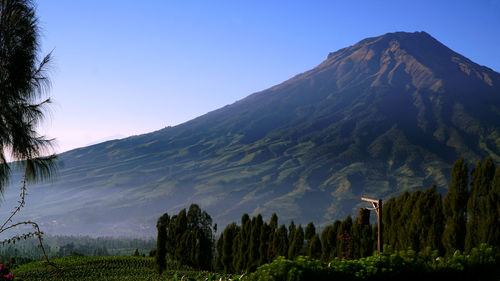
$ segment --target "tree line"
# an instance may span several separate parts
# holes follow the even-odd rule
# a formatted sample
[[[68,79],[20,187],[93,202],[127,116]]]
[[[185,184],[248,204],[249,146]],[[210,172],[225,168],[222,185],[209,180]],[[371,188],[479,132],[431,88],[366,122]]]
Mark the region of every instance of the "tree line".
[[[467,252],[485,242],[500,249],[500,167],[496,168],[491,158],[477,162],[470,175],[465,161],[462,157],[455,162],[452,168],[449,187],[444,197],[437,191],[436,185],[431,185],[426,191],[418,190],[412,193],[406,191],[396,198],[392,197],[385,202],[383,209],[384,224],[383,229],[384,245],[389,245],[392,250],[404,250],[411,249],[418,252],[431,248],[440,255],[451,255],[457,250]],[[197,251],[205,251],[206,260],[204,264],[186,261],[190,255],[175,255],[180,249],[185,249],[185,243],[174,238],[185,236],[175,231],[176,223],[167,228],[168,235],[161,241],[159,229],[157,255],[162,245],[171,258],[185,264],[207,269],[211,266],[229,273],[252,271],[259,266],[270,262],[280,255],[292,260],[303,254],[327,262],[339,257],[349,259],[360,258],[372,255],[377,247],[377,225],[371,225],[365,209],[361,209],[356,219],[349,216],[343,220],[337,220],[325,227],[318,233],[312,221],[304,227],[291,222],[288,226],[278,223],[278,216],[274,213],[266,223],[260,214],[251,218],[247,213],[243,215],[239,225],[233,222],[225,227],[216,244],[207,224],[206,248],[202,249],[198,247]],[[196,209],[200,213],[198,205],[191,205]],[[187,228],[180,228],[184,231],[194,231]],[[186,211],[182,210],[177,217],[181,216]],[[163,219],[169,221],[162,216],[157,223]],[[208,262],[213,256],[213,263]],[[186,254],[190,251],[181,250]],[[211,218],[205,222],[211,223]]]
[[[100,237],[96,238],[87,236],[44,236],[43,242],[45,251],[49,258],[57,258],[72,255],[95,256],[103,256],[132,255],[136,249],[139,251],[140,255],[148,255],[151,250],[156,247],[156,243],[155,239],[149,238],[145,239],[129,238]],[[23,239],[15,243],[0,245],[0,264],[5,264],[18,265],[33,261],[39,261],[44,259],[43,253],[38,246],[39,242],[37,239]]]

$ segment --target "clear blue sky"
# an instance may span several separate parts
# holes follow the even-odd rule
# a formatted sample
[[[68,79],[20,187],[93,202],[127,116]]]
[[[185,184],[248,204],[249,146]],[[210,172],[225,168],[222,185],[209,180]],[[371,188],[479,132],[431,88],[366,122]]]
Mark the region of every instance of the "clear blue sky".
[[[177,1],[73,0],[69,1],[39,0],[37,10],[43,33],[42,47],[44,53],[54,49],[51,96],[54,101],[50,120],[41,131],[58,140],[59,152],[116,136],[126,136],[149,132],[184,122],[281,82],[297,74],[312,68],[325,59],[328,53],[353,44],[365,38],[395,31],[425,31],[452,49],[478,63],[500,72],[500,0],[436,1],[379,0],[359,1],[274,1],[268,0],[232,1]]]

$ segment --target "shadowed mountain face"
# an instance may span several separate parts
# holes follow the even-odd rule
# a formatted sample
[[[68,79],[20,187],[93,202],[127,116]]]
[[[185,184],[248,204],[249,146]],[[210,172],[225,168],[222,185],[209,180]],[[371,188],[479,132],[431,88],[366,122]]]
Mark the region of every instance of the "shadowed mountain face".
[[[450,165],[461,156],[472,162],[490,155],[499,164],[500,155],[500,74],[477,64],[451,50],[424,32],[409,33],[399,32],[363,40],[355,45],[330,54],[321,64],[280,84],[178,126],[166,128],[152,133],[103,143],[71,151],[59,155],[64,164],[55,183],[32,187],[33,199],[28,203],[27,218],[30,209],[56,233],[76,233],[100,235],[148,235],[154,232],[155,219],[165,211],[173,212],[192,203],[198,203],[214,217],[214,221],[222,225],[239,219],[244,212],[251,214],[261,213],[268,218],[273,211],[284,221],[326,223],[349,214],[362,205],[361,195],[385,198],[409,189],[426,188],[433,183],[446,189]]]

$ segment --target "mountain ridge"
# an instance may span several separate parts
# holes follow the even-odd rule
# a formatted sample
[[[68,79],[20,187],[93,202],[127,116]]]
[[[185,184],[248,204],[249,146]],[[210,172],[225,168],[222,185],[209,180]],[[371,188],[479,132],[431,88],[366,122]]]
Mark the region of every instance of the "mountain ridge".
[[[250,95],[236,102],[174,127],[168,127],[151,133],[103,143],[70,151],[59,155],[64,163],[57,182],[33,187],[33,193],[46,202],[60,202],[61,208],[50,207],[50,203],[27,205],[44,220],[60,221],[59,230],[70,231],[70,213],[84,226],[77,231],[116,235],[113,224],[129,229],[118,234],[154,232],[154,220],[164,211],[173,212],[192,203],[198,203],[211,214],[220,225],[237,220],[244,213],[269,215],[275,211],[286,221],[325,223],[352,213],[362,204],[359,199],[362,194],[386,198],[404,191],[427,187],[435,182],[442,191],[447,187],[449,170],[453,161],[462,155],[471,162],[490,155],[498,164],[500,157],[500,130],[497,121],[500,117],[500,74],[476,64],[445,46],[425,32],[408,33],[398,32],[365,39],[353,45],[331,53],[317,66],[268,89]],[[51,190],[54,195],[41,192],[43,188]],[[66,199],[57,193],[67,194]]]

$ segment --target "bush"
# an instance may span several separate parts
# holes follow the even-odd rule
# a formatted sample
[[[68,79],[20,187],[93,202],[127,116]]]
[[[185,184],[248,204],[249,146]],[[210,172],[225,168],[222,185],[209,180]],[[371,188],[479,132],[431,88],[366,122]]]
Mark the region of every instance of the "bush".
[[[337,258],[327,264],[308,257],[300,257],[293,261],[280,257],[271,263],[262,266],[249,276],[247,280],[288,281],[315,280],[368,280],[372,281],[379,280],[424,280],[428,281],[435,280],[497,280],[500,275],[500,265],[497,254],[494,249],[484,244],[472,250],[470,255],[465,255],[457,251],[454,255],[448,258],[437,257],[437,252],[427,249],[420,253],[410,250],[393,253],[386,251],[379,258],[375,256],[354,260],[349,260]]]

